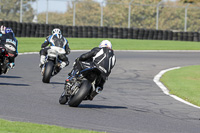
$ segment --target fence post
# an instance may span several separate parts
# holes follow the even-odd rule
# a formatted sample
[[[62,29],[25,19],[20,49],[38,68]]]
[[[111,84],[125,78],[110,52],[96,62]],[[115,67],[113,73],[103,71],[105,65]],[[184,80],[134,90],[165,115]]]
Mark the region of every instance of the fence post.
[[[46,7],[47,5],[46,12],[46,24],[48,24],[48,0],[47,0],[47,4]]]
[[[128,19],[128,28],[130,28],[130,20],[131,14],[130,16],[131,12],[131,5],[134,0],[131,0],[131,2],[129,2],[129,6]]]
[[[21,0],[20,3],[20,21],[22,24],[22,15],[23,9],[22,11],[23,0]]]
[[[74,1],[73,8],[74,8],[73,11],[73,26],[77,25],[75,23],[76,11],[76,5],[77,1]]]
[[[100,5],[101,7],[101,28],[103,25],[103,2],[105,1],[102,1]]]
[[[160,1],[157,5],[157,11],[156,24],[156,30],[158,30],[159,17],[159,8],[160,4],[164,1]]]
[[[187,11],[190,4],[191,3],[188,3],[185,8],[185,20],[184,31],[187,32]]]

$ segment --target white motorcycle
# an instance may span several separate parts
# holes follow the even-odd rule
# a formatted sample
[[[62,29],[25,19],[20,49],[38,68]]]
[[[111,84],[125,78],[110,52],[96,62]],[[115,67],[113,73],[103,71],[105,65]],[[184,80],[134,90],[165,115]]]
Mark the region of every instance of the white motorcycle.
[[[58,73],[61,69],[61,67],[60,69],[61,63],[63,61],[59,60],[58,56],[66,53],[64,49],[56,46],[50,46],[50,49],[48,49],[47,54],[45,60],[45,62],[42,68],[41,73],[43,77],[42,81],[45,83],[49,83],[51,78],[52,77]]]

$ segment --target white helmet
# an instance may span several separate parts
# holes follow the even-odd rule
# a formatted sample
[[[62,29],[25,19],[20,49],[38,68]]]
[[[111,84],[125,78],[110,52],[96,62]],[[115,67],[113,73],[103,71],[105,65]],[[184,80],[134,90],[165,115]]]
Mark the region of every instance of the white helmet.
[[[105,47],[109,47],[108,48],[112,49],[112,46],[111,42],[107,40],[104,40],[100,43],[99,48]]]
[[[57,28],[56,28],[52,30],[52,34],[61,34],[61,30]]]

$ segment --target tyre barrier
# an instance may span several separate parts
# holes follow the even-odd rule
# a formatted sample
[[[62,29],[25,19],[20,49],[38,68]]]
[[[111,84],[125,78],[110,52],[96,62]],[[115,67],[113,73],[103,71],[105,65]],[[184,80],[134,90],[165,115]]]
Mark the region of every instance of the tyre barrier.
[[[187,41],[188,39],[188,34],[189,33],[185,32],[183,34],[183,41]]]
[[[92,33],[93,38],[98,38],[98,27],[94,26],[93,28],[92,26],[93,35]]]
[[[173,32],[172,31],[168,31],[168,40],[172,40],[173,38]]]
[[[97,37],[99,38],[103,38],[103,28],[102,27],[98,27]]]
[[[194,32],[193,41],[194,41],[198,42],[199,40],[199,33],[198,32]]]
[[[154,32],[154,30],[149,30],[147,39],[149,40],[153,40]]]
[[[138,37],[139,29],[137,28],[133,28],[133,34],[132,39],[138,39]]]
[[[117,38],[122,39],[123,37],[123,28],[117,28],[117,34],[118,34]]]
[[[128,36],[128,28],[123,28],[123,33],[122,31],[123,35],[122,33],[122,38],[126,38],[127,40]]]
[[[149,30],[144,29],[144,31],[143,38],[141,39],[147,40],[148,38]]]
[[[0,25],[3,25],[7,27],[11,27],[17,37],[45,37],[51,34],[52,30],[55,28],[59,28],[62,32],[63,36],[67,37],[82,38],[110,38],[131,39],[135,39],[156,40],[168,40],[187,41],[196,41],[196,42],[200,41],[200,33],[198,32],[184,32],[165,30],[146,29],[140,28],[127,28],[107,27],[87,26],[70,26],[54,24],[47,24],[27,23],[21,23],[14,21],[0,21]]]
[[[173,40],[178,40],[178,32],[173,32]]]
[[[133,30],[129,28],[128,29],[127,33],[128,32],[127,36],[128,34],[128,39],[132,39],[133,35]]]
[[[152,41],[153,40],[157,40],[158,38],[158,30],[154,30],[153,37]]]
[[[113,28],[112,27],[108,27],[108,36],[106,37],[110,38],[113,38]]]
[[[146,29],[139,29],[138,34],[137,40],[138,39],[143,39],[144,34],[145,30]]]
[[[118,28],[114,27],[113,30],[113,38],[118,38]]]

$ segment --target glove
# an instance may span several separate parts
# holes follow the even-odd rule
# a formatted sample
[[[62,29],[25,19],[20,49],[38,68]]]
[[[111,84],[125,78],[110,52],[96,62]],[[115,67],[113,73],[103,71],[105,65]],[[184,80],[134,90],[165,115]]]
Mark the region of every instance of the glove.
[[[66,51],[67,56],[69,53],[70,55],[70,49],[69,47]]]
[[[80,57],[76,58],[74,64],[73,62],[73,67],[79,62],[79,58]]]
[[[60,65],[60,68],[62,68],[66,67],[67,64],[64,62],[63,61]]]
[[[6,27],[2,25],[1,28],[2,35],[3,34],[5,34],[5,31]]]
[[[70,62],[69,61],[65,61],[66,65],[67,66],[68,66]]]
[[[8,66],[10,69],[13,69],[15,65],[15,63],[9,63]]]

